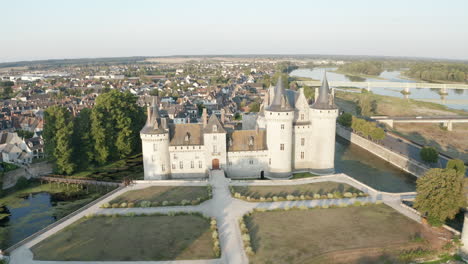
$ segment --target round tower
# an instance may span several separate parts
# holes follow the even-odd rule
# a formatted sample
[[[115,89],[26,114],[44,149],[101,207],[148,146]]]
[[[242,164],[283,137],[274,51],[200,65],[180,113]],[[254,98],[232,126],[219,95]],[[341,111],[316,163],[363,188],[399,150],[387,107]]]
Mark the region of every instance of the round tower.
[[[160,118],[157,107],[156,98],[153,98],[153,105],[148,108],[148,116],[146,124],[140,132],[140,136],[142,141],[142,147],[144,170],[144,180],[158,180],[169,179],[171,172],[169,150],[169,132],[165,118]]]
[[[289,103],[286,96],[284,94],[284,88],[280,77],[277,82],[273,99],[271,104],[264,110],[265,117],[267,144],[269,156],[268,165],[268,169],[264,175],[268,178],[274,179],[283,178],[289,178],[292,173],[292,164],[293,130],[294,110]]]
[[[333,101],[333,96],[330,92],[329,86],[325,73],[319,92],[318,96],[314,103],[310,108],[309,117],[311,122],[312,130],[310,137],[312,147],[311,152],[312,156],[311,161],[311,167],[310,169],[312,173],[321,175],[334,173],[335,140],[336,126],[336,119],[339,112]]]

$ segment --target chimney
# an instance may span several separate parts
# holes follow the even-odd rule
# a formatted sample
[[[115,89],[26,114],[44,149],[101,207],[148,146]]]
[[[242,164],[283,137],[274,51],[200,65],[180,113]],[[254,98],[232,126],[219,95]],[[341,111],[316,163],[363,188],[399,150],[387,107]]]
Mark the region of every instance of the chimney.
[[[148,106],[147,109],[147,124],[150,124],[151,116],[151,106]]]
[[[207,124],[207,109],[205,108],[203,108],[202,119],[203,126],[204,128]]]
[[[223,109],[221,109],[221,122],[224,126],[225,120],[225,110]]]

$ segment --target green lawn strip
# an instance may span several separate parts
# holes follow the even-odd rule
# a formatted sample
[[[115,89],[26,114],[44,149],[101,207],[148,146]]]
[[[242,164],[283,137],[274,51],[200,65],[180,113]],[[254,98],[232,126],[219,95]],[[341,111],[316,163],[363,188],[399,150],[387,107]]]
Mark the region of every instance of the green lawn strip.
[[[124,216],[108,216],[84,218],[42,241],[31,248],[35,260],[62,261],[145,261],[168,260],[201,259],[210,259],[215,258],[213,239],[209,219],[196,214],[180,214],[176,215]]]
[[[109,207],[151,207],[160,206],[183,205],[195,205],[211,198],[211,186],[152,186],[142,189],[129,191],[117,197],[108,204],[103,205],[104,208]]]
[[[305,200],[331,198],[355,197],[359,195],[364,196],[365,194],[350,185],[342,183],[330,182],[316,182],[318,183],[301,184],[297,185],[265,186],[257,186],[253,185],[249,186],[231,186],[231,191],[235,198],[238,198],[246,200],[261,201],[280,200],[284,199],[293,200]]]
[[[354,250],[359,251],[362,257],[366,257],[366,249],[375,248],[387,254],[394,254],[393,258],[398,259],[401,251],[392,252],[388,246],[396,246],[412,248],[426,245],[424,241],[417,241],[413,239],[421,234],[423,226],[405,217],[386,205],[370,205],[366,206],[339,208],[300,210],[282,210],[262,212],[255,212],[244,217],[244,221],[250,235],[250,242],[253,252],[249,257],[251,263],[329,263],[328,256]]]
[[[315,177],[319,176],[308,172],[303,172],[301,173],[297,173],[293,174],[292,180],[293,179],[298,179],[305,178]]]

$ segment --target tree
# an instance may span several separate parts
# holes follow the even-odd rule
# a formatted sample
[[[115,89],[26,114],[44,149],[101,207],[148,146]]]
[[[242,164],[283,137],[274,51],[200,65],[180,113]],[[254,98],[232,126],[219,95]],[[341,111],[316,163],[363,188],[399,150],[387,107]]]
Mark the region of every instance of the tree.
[[[72,158],[73,149],[72,140],[73,128],[74,128],[71,114],[67,108],[59,106],[51,106],[45,112],[45,123],[44,132],[45,150],[51,160],[55,162],[57,172],[60,173],[70,174],[75,170],[76,166]]]
[[[434,163],[438,161],[438,154],[437,150],[433,147],[426,146],[422,148],[420,152],[420,156],[423,161],[429,163]]]
[[[447,169],[454,169],[458,173],[462,175],[465,175],[466,171],[466,169],[463,161],[459,159],[453,159],[449,160],[446,166]]]
[[[453,219],[460,209],[465,206],[465,199],[463,193],[463,175],[452,169],[442,169],[436,168],[428,171],[421,177],[417,181],[417,195],[415,200],[414,207],[427,217],[429,223],[434,226],[440,226],[444,223],[446,219]]]
[[[94,143],[95,159],[100,165],[112,160],[125,157],[141,149],[141,145],[139,137],[139,133],[145,122],[145,117],[143,109],[136,104],[137,98],[129,92],[120,92],[116,90],[111,91],[101,95],[96,99],[96,103],[91,113],[91,132],[93,136]]]
[[[307,86],[303,86],[304,92],[304,94],[307,100],[312,100],[315,96],[315,89],[311,87]]]
[[[347,127],[351,127],[352,123],[352,118],[353,116],[349,113],[344,113],[338,117],[337,122],[341,125]]]
[[[90,162],[94,159],[93,150],[93,144],[91,132],[91,109],[87,108],[83,108],[80,112],[78,116],[74,120],[74,127],[75,127],[73,135],[74,160],[75,160],[78,167],[82,169],[88,169]]]
[[[260,104],[257,102],[253,102],[250,104],[249,105],[250,112],[259,112],[260,110]]]

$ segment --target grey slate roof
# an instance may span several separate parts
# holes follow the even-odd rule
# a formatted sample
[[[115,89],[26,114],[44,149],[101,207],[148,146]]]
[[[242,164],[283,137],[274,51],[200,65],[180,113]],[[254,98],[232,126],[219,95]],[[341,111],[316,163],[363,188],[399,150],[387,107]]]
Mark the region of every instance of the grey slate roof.
[[[328,81],[326,76],[326,72],[325,71],[324,76],[324,77],[322,81],[322,84],[319,90],[319,95],[317,99],[313,105],[312,104],[312,108],[317,109],[336,109],[336,106],[332,103],[331,103],[329,99],[330,97],[330,91]]]
[[[226,133],[226,131],[223,126],[218,119],[215,114],[212,114],[210,118],[207,123],[207,124],[203,130],[203,133]],[[214,126],[216,126],[216,130],[215,131]]]
[[[282,77],[280,76],[277,81],[274,92],[274,97],[271,104],[270,105],[267,110],[269,111],[280,112],[286,112],[293,111],[293,109],[290,104],[288,99],[285,95],[284,90],[285,90],[282,82]]]

